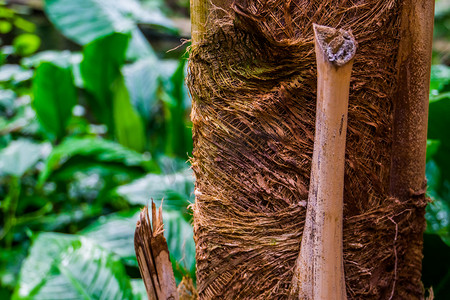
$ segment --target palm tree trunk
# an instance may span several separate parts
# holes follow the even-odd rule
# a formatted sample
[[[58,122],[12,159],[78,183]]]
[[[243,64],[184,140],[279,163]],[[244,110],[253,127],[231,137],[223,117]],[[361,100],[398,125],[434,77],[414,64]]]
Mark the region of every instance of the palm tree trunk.
[[[344,186],[344,265],[348,299],[423,299],[423,287],[420,280],[425,207],[424,182],[426,133],[433,8],[434,2],[414,0],[316,1],[270,1],[242,0],[213,2],[212,7],[207,0],[195,0],[191,2],[193,43],[191,47],[188,83],[193,100],[192,112],[194,147],[192,165],[196,178],[196,202],[194,206],[194,230],[197,254],[197,285],[200,299],[286,299],[292,291],[293,270],[299,253],[305,220],[314,138],[316,83],[312,22],[337,28],[351,29],[360,46],[354,64],[350,92]]]

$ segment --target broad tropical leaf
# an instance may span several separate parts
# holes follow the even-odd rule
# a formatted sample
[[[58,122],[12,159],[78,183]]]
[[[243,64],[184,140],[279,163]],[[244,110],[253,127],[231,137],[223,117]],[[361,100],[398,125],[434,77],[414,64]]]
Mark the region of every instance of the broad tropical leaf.
[[[0,174],[7,175],[11,175],[15,176],[20,177],[38,162],[38,160],[45,156],[46,149],[50,149],[50,144],[37,144],[25,139],[18,139],[20,140],[13,141],[5,148],[0,151]]]
[[[37,237],[32,246],[29,254],[22,267],[18,284],[13,299],[104,299],[115,299],[119,300],[134,299],[130,281],[121,262],[117,257],[88,239],[81,237],[56,233],[42,233]]]
[[[163,67],[156,58],[147,58],[139,60],[133,64],[124,66],[122,70],[127,88],[129,92],[131,101],[134,107],[138,110],[140,114],[148,120],[151,118],[151,113],[155,110],[157,103],[157,93],[159,84],[158,80],[161,68]]]
[[[34,98],[33,105],[39,120],[42,125],[50,134],[59,139],[65,135],[67,125],[72,115],[72,110],[77,102],[77,92],[73,79],[71,67],[69,66],[62,67],[52,63],[44,62],[37,68],[35,77],[33,81],[33,88]]]
[[[113,89],[114,92],[113,97],[113,113],[115,129],[115,134],[119,143],[129,148],[139,152],[144,151],[146,139],[143,120],[135,110],[131,103],[129,94],[124,82],[123,78],[119,78],[115,83]]]
[[[125,61],[125,55],[129,40],[129,35],[121,34],[113,34],[95,41],[85,47],[83,54],[84,58],[80,66],[81,73],[84,83],[85,88],[91,95],[89,103],[93,110],[99,120],[107,125],[109,130],[113,131],[114,127],[113,116],[113,101],[112,84],[122,76],[120,70]]]
[[[101,37],[114,33],[128,33],[137,28],[136,23],[142,23],[155,25],[174,31],[172,22],[168,19],[158,10],[150,11],[143,9],[137,0],[79,0],[75,1],[71,0],[45,0],[45,10],[49,18],[52,22],[65,36],[82,45],[87,44]]]
[[[133,166],[142,168],[149,171],[153,169],[154,165],[150,159],[145,156],[134,151],[126,148],[119,144],[114,142],[98,138],[87,137],[85,138],[70,138],[66,139],[59,145],[54,148],[47,159],[39,178],[39,183],[42,184],[47,180],[51,173],[60,167],[69,159],[75,156],[80,156],[89,157],[100,162],[119,163],[131,167]]]
[[[432,159],[434,155],[438,152],[440,144],[440,141],[438,140],[434,140],[428,139],[427,141],[426,156],[426,160],[427,162]]]

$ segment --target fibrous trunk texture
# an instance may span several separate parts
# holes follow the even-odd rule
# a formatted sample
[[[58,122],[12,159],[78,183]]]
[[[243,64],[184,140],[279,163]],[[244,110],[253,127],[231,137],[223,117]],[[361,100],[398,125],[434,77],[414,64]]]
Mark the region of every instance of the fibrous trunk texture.
[[[194,206],[194,229],[197,251],[197,284],[200,299],[287,299],[291,291],[296,259],[299,254],[307,203],[315,129],[316,73],[312,23],[351,30],[358,43],[358,52],[355,57],[350,90],[344,183],[344,265],[348,299],[423,299],[423,288],[420,280],[421,268],[421,237],[425,224],[423,216],[426,203],[423,189],[413,186],[405,187],[409,192],[401,197],[390,190],[392,158],[398,153],[393,152],[394,137],[394,107],[398,85],[398,56],[401,38],[402,10],[410,1],[380,0],[347,1],[343,0],[309,1],[290,1],[236,0],[230,10],[211,9],[205,33],[197,36],[191,48],[188,84],[193,98],[192,114],[194,145],[192,164],[196,179],[196,202]]]

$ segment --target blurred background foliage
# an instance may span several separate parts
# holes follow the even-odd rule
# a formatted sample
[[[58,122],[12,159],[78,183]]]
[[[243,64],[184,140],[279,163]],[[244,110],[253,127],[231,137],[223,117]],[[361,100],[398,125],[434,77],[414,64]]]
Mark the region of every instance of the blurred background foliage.
[[[187,275],[195,276],[195,251],[190,215],[186,207],[193,201],[193,177],[187,161],[192,149],[189,115],[190,103],[184,83],[186,68],[185,46],[180,47],[180,37],[189,38],[188,1],[88,0],[63,0],[23,1],[0,1],[0,225],[0,299],[147,299],[138,268],[133,246],[133,235],[140,208],[149,203],[151,195],[158,204],[164,199],[164,218],[167,238],[177,280]]]
[[[187,162],[192,149],[192,141],[189,117],[190,103],[184,83],[186,71],[186,47],[179,38],[189,39],[189,0],[0,0],[0,284],[0,299],[146,299],[133,248],[133,235],[140,208],[153,197],[159,205],[164,198],[165,234],[167,238],[177,280],[186,274],[195,277],[195,249],[188,205],[193,202],[193,178]],[[428,193],[434,202],[427,209],[428,228],[425,236],[423,280],[427,288],[432,286],[437,299],[448,299],[450,292],[450,113],[450,0],[437,0],[436,5],[435,34],[430,95],[430,114],[427,162]]]

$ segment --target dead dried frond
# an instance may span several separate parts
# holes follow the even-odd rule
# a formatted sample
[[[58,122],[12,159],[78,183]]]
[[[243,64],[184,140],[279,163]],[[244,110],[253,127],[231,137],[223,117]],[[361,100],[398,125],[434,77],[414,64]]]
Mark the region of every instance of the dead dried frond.
[[[136,227],[134,244],[140,272],[144,282],[150,300],[167,299],[178,299],[178,294],[169,254],[167,243],[163,234],[164,230],[162,215],[162,206],[157,210],[152,200],[151,221],[149,215],[148,208],[144,207],[140,214],[140,218],[137,223]]]

